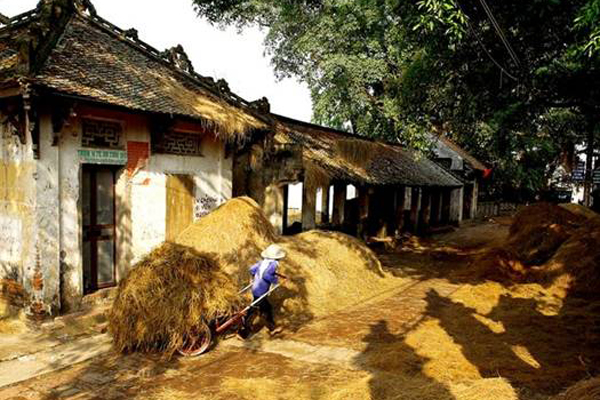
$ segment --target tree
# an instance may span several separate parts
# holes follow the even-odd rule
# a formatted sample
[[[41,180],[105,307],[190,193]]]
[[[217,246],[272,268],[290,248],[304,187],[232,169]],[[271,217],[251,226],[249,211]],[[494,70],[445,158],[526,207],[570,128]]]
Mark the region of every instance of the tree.
[[[258,25],[267,30],[266,49],[279,76],[295,76],[308,83],[313,98],[315,122],[372,136],[382,137],[420,148],[427,148],[426,135],[434,126],[452,134],[458,142],[495,167],[509,185],[534,190],[543,186],[547,175],[547,165],[552,165],[575,142],[585,140],[578,136],[582,118],[588,121],[587,132],[593,132],[600,101],[599,0],[508,0],[490,5],[484,0],[423,0],[412,2],[401,0],[195,0],[196,11],[217,24]],[[543,158],[548,162],[529,162],[542,153],[539,149],[548,149]],[[593,145],[593,137],[588,133],[586,140]],[[524,177],[518,182],[513,182],[516,175]]]

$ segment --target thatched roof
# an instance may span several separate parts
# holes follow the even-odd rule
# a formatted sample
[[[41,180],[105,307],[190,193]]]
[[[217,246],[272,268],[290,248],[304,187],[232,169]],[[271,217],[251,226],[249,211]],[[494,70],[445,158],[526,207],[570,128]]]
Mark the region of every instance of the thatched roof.
[[[193,68],[180,45],[162,53],[139,40],[135,30],[124,31],[98,16],[94,12],[83,11],[76,1],[69,0],[72,15],[64,25],[63,31],[48,51],[42,47],[44,60],[38,60],[28,75],[33,84],[60,94],[69,95],[99,103],[117,106],[137,111],[185,117],[200,121],[217,133],[228,135],[240,135],[253,130],[265,128],[266,124],[263,117],[253,111],[251,105],[230,92],[225,81],[215,82],[194,72]],[[14,39],[16,30],[29,34],[31,39],[38,38],[36,30],[45,14],[39,8],[17,17],[0,30],[0,79],[18,75],[15,69],[19,45]],[[42,39],[51,38],[51,34],[45,34]]]
[[[366,139],[339,131],[302,122],[279,116],[275,116],[277,120],[277,130],[276,139],[279,143],[296,144],[302,146],[306,174],[312,175],[304,178],[324,181],[327,177],[332,181],[341,181],[354,184],[389,185],[423,186],[434,187],[461,187],[462,182],[434,162],[421,155],[400,146]]]

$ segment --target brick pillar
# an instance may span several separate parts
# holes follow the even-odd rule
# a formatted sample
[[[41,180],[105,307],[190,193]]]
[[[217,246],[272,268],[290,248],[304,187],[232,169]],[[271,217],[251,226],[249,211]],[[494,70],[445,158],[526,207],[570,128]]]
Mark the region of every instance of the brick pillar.
[[[369,209],[370,197],[372,188],[364,186],[358,188],[359,215],[357,237],[362,238],[369,233],[367,231],[369,224]]]
[[[343,184],[334,184],[334,198],[332,214],[332,223],[336,226],[341,226],[344,224],[345,208],[347,185]]]
[[[303,184],[302,214],[302,230],[305,231],[313,229],[316,227],[316,221],[315,217],[316,211],[316,188]]]

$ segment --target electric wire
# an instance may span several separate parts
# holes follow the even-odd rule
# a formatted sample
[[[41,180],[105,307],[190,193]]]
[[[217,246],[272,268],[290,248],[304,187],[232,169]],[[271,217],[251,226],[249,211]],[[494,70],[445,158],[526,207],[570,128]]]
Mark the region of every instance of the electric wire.
[[[514,50],[508,41],[504,33],[492,12],[486,0],[480,0],[485,12],[492,24],[495,30],[508,52],[511,58],[517,66],[521,65],[519,59]]]
[[[482,49],[487,56],[501,71],[503,73],[508,77],[515,81],[518,81],[517,77],[512,74],[495,59],[485,46],[483,42],[473,27],[466,12],[465,12],[463,8],[460,4],[460,2],[456,2],[456,3],[463,13],[465,15],[468,28],[471,33],[475,38]]]

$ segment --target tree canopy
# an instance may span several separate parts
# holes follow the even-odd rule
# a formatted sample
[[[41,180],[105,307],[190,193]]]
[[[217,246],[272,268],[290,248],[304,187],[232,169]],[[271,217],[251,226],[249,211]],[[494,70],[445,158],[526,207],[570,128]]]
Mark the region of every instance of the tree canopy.
[[[400,142],[420,148],[426,148],[430,130],[450,132],[459,143],[496,168],[505,186],[540,188],[556,164],[575,143],[584,141],[583,132],[592,130],[600,108],[600,0],[511,0],[489,3],[485,0],[420,0],[413,2],[399,0],[195,0],[196,11],[214,23],[239,26],[258,25],[266,30],[266,50],[279,77],[294,76],[307,83],[313,99],[313,118],[316,123]]]

